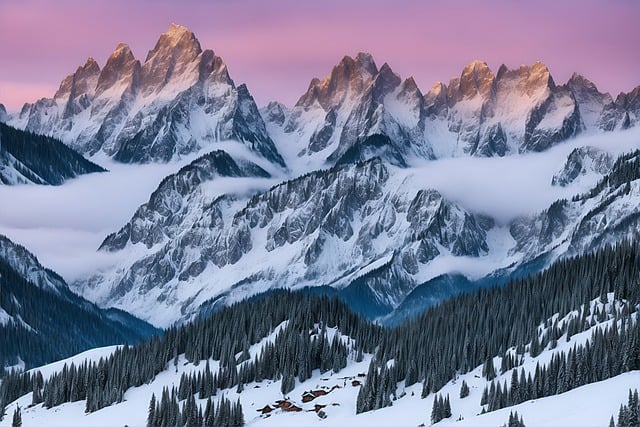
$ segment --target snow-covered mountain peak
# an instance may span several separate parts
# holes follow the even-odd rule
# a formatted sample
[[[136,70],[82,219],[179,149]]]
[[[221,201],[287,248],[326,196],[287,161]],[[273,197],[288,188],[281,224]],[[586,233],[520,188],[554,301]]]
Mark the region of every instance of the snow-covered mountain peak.
[[[471,63],[464,68],[458,83],[459,100],[472,98],[479,94],[482,98],[487,97],[495,81],[495,77],[493,73],[486,63],[478,60]]]
[[[136,60],[136,59],[128,44],[120,42],[113,51],[108,58],[106,64],[111,64],[109,63],[115,64],[124,61],[125,63],[131,61]]]
[[[146,96],[162,89],[166,86],[181,84],[179,82],[191,83],[198,78],[198,68],[195,63],[202,52],[202,49],[199,42],[193,33],[184,27],[172,24],[168,31],[161,35],[154,48],[148,54],[142,69],[143,91]]]
[[[130,163],[166,162],[198,151],[209,144],[229,140],[240,141],[265,158],[281,167],[286,166],[267,132],[254,100],[245,86],[236,87],[223,60],[211,50],[203,50],[194,34],[183,26],[173,25],[159,39],[143,63],[136,59],[128,46],[123,43],[118,45],[101,71],[95,62],[89,62],[64,81],[54,99],[43,99],[33,104],[26,104],[20,114],[11,118],[10,124],[18,128],[41,134],[52,135],[84,154],[93,155],[101,151],[121,162]]]
[[[432,158],[431,152],[425,143],[421,120],[423,116],[423,96],[413,79],[403,80],[386,62],[379,70],[370,54],[360,53],[355,58],[346,55],[323,80],[313,79],[308,90],[291,110],[282,109],[267,111],[266,121],[270,124],[269,131],[285,145],[297,147],[289,152],[289,162],[311,165],[318,167],[366,160],[378,156],[396,165],[405,166],[410,157]],[[303,158],[302,163],[296,158]]]
[[[185,58],[190,58],[192,60],[202,52],[200,44],[194,33],[187,28],[183,26],[175,24],[171,24],[169,28],[165,33],[161,34],[154,48],[148,52],[145,62],[146,63],[157,57],[166,57],[169,52],[173,52],[183,54]]]
[[[332,107],[341,104],[350,93],[356,95],[364,91],[370,83],[374,77],[378,75],[378,69],[371,55],[363,52],[357,54],[355,58],[348,56],[344,56],[342,60],[332,69],[331,73],[322,80],[316,79],[312,80],[308,90],[299,100],[296,105],[308,108],[317,102],[327,111]]]
[[[555,83],[547,66],[543,63],[537,60],[533,65],[529,67],[524,66],[520,68],[528,71],[528,80],[529,86],[537,87],[540,86],[546,86],[552,89],[555,87]]]
[[[597,124],[605,106],[612,103],[613,99],[609,93],[601,93],[595,84],[578,73],[574,73],[565,85],[572,93],[579,105],[580,111],[585,124],[588,129],[597,128]]]
[[[500,67],[495,84],[497,86],[508,84],[511,82],[515,83],[515,87],[510,88],[516,90],[520,96],[526,96],[534,99],[542,97],[555,89],[556,85],[547,66],[540,62],[536,62],[530,66],[522,65],[516,69],[510,69],[504,65]]]
[[[102,71],[99,76],[95,92],[97,98],[109,89],[117,85],[123,89],[130,86],[133,80],[134,70],[138,69],[137,73],[139,76],[140,62],[134,56],[128,45],[124,43],[119,43],[114,51],[109,57]]]
[[[407,93],[422,94],[415,80],[411,75],[410,77],[406,78],[402,83],[402,92]]]
[[[372,88],[373,92],[372,95],[375,101],[382,102],[385,96],[395,90],[402,82],[402,80],[399,75],[394,72],[387,63],[384,63],[375,77]]]
[[[577,89],[586,90],[596,92],[598,91],[597,86],[591,81],[582,75],[576,72],[574,72],[571,76],[567,83],[571,87]]]
[[[446,114],[448,104],[447,95],[447,87],[444,83],[440,82],[436,82],[428,92],[424,96],[424,103],[427,109],[427,114],[435,116],[442,114]]]
[[[54,99],[63,99],[68,98],[72,91],[78,96],[93,90],[95,87],[96,79],[100,73],[100,68],[96,61],[91,57],[89,57],[84,65],[78,67],[76,71],[65,78],[61,83],[58,90],[54,95]]]

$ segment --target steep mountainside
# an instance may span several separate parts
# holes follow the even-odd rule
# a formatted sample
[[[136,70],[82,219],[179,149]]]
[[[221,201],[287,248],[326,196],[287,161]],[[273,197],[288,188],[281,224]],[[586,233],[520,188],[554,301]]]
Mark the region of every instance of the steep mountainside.
[[[213,152],[164,180],[151,197],[122,229],[106,238],[100,250],[127,254],[119,265],[73,283],[74,290],[102,305],[122,307],[160,326],[191,317],[200,310],[209,311],[212,307],[274,288],[316,287],[318,292],[339,295],[357,311],[372,318],[386,316],[396,309],[409,315],[460,292],[504,281],[512,272],[536,272],[556,258],[584,252],[637,233],[637,154],[628,154],[613,164],[609,153],[588,145],[572,150],[554,178],[556,187],[564,184],[568,195],[603,176],[588,194],[553,203],[544,211],[501,224],[466,207],[464,200],[454,202],[432,188],[424,177],[431,163],[422,167],[400,168],[378,158],[316,171],[266,189],[274,182],[253,167],[240,166],[223,152]],[[455,275],[440,281],[432,279],[445,272]],[[472,280],[461,279],[458,273],[474,275]],[[552,190],[551,175],[546,185]],[[419,294],[412,293],[420,285]]]
[[[426,107],[429,112],[427,122],[427,131],[438,137],[436,153],[440,156],[455,155],[463,153],[480,156],[501,156],[512,153],[544,150],[556,143],[577,135],[584,127],[579,105],[570,89],[556,85],[547,67],[540,62],[512,70],[503,65],[495,75],[484,62],[476,61],[464,68],[460,77],[451,80],[448,85],[436,84],[425,96]]]
[[[103,168],[87,160],[79,154],[62,143],[55,139],[19,130],[4,124],[0,117],[0,184],[10,185],[32,183],[38,184],[61,185],[66,180],[84,174],[96,172],[106,172]]]
[[[466,155],[479,156],[497,156],[534,151],[541,151],[586,131],[610,130],[632,126],[637,120],[637,91],[620,95],[614,103],[610,95],[600,93],[594,83],[575,73],[565,85],[557,85],[546,66],[540,62],[512,70],[503,65],[495,75],[484,62],[475,61],[464,68],[460,76],[446,84],[438,83],[423,96],[412,78],[403,80],[385,63],[379,70],[370,54],[360,53],[354,59],[346,55],[324,80],[315,79],[292,109],[274,101],[261,110],[270,133],[281,145],[290,165],[299,165],[300,171],[352,161],[360,161],[379,156],[393,164],[403,166],[412,163],[413,158],[437,158]]]
[[[142,63],[136,59],[127,44],[119,44],[102,69],[92,58],[63,80],[53,99],[42,99],[33,104],[26,104],[18,115],[9,120],[13,125],[33,132],[55,136],[83,154],[92,155],[101,151],[121,162],[136,163],[167,161],[194,152],[217,141],[234,140],[242,142],[254,151],[275,164],[284,166],[284,162],[269,136],[253,99],[245,85],[236,86],[230,77],[225,63],[210,50],[203,50],[192,32],[183,27],[173,24],[161,37]]]
[[[227,295],[231,301],[274,287],[295,287],[325,285],[343,287],[362,275],[384,266],[392,266],[395,276],[405,280],[367,284],[387,311],[396,306],[415,284],[411,276],[420,272],[429,261],[442,254],[477,257],[488,253],[487,234],[492,222],[471,214],[434,191],[419,185],[419,176],[404,175],[397,169],[376,158],[369,161],[315,172],[283,183],[249,198],[232,192],[211,194],[203,199],[198,190],[191,193],[196,199],[175,198],[175,217],[162,214],[168,201],[174,200],[173,182],[188,180],[191,168],[186,168],[160,186],[151,199],[120,232],[106,239],[102,246],[103,250],[124,250],[134,254],[129,264],[74,285],[78,291],[100,303],[126,308],[157,324],[164,324],[196,313],[200,304],[211,298]],[[141,253],[139,242],[148,248]]]
[[[604,130],[625,129],[637,125],[640,120],[640,87],[637,87],[630,92],[619,94],[615,101],[606,105],[602,113],[600,123],[600,127]]]
[[[53,361],[93,347],[128,342],[136,342],[159,331],[144,322],[120,310],[103,310],[71,292],[62,278],[55,273],[43,267],[34,256],[21,246],[0,235],[0,368],[15,365],[29,368]]]
[[[615,163],[611,172],[604,177],[596,186],[586,193],[575,197],[571,200],[559,200],[544,211],[532,217],[518,220],[511,225],[511,233],[517,243],[511,251],[523,253],[529,258],[547,252],[567,253],[574,255],[626,238],[632,238],[640,233],[640,213],[637,208],[640,197],[640,151],[636,151],[619,158]]]
[[[413,79],[403,80],[385,63],[379,70],[370,54],[359,53],[354,59],[346,55],[324,80],[313,79],[308,89],[292,110],[273,102],[262,111],[275,139],[288,141],[289,158],[301,157],[304,162],[319,167],[326,160],[330,165],[342,162],[347,158],[354,161],[366,160],[378,155],[395,164],[405,166],[408,158],[415,156],[430,158],[432,153],[424,135],[423,110],[423,97]],[[384,143],[380,144],[374,139],[379,136],[384,137]]]

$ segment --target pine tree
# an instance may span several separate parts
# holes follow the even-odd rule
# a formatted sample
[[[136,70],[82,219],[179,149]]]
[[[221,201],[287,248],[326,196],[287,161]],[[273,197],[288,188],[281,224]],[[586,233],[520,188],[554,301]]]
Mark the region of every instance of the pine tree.
[[[288,373],[284,374],[284,375],[282,379],[281,388],[281,392],[283,396],[285,396],[295,388],[295,380],[294,376]]]
[[[485,377],[487,381],[489,381],[493,380],[496,376],[495,368],[492,357],[487,357],[483,366],[482,374],[484,378]]]
[[[430,420],[431,418],[431,423],[434,424],[438,422],[443,419],[443,410],[439,395],[435,395],[431,415]]]
[[[155,415],[156,405],[156,400],[155,395],[156,394],[152,393],[148,409],[147,423],[147,427],[152,427],[155,425],[156,421]]]
[[[460,398],[464,398],[468,396],[469,396],[470,391],[468,386],[465,380],[463,380],[462,383],[460,390]]]
[[[449,396],[447,393],[447,395],[444,402],[443,416],[444,418],[448,418],[452,416],[452,412],[450,402]]]
[[[17,406],[14,412],[12,422],[12,427],[21,427],[22,425],[21,411],[19,406]]]

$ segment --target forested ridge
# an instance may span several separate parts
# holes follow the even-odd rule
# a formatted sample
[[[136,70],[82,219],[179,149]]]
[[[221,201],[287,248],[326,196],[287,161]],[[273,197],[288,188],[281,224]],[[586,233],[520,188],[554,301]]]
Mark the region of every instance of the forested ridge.
[[[10,163],[10,157],[18,161],[13,164],[19,174],[29,181],[38,184],[60,185],[66,180],[82,174],[106,171],[103,168],[91,162],[75,151],[60,141],[53,138],[17,129],[0,122],[0,183],[9,184],[14,184],[10,178],[3,173],[2,166]]]
[[[187,417],[198,425],[205,425],[204,408],[190,401],[194,398],[210,400],[217,390],[235,388],[241,390],[248,383],[269,380],[280,381],[283,395],[294,388],[296,378],[301,382],[309,378],[314,370],[339,372],[349,359],[362,360],[364,353],[374,354],[365,381],[357,397],[356,410],[362,412],[391,405],[398,392],[398,383],[404,380],[404,386],[422,382],[423,397],[438,390],[450,380],[484,363],[484,376],[491,382],[499,372],[517,368],[525,352],[535,355],[601,322],[610,321],[608,327],[597,329],[589,341],[553,358],[548,366],[541,366],[531,375],[515,370],[510,384],[490,382],[483,399],[483,409],[488,411],[511,405],[529,398],[550,395],[640,368],[640,331],[635,316],[640,298],[640,246],[633,241],[625,241],[593,253],[559,261],[544,272],[497,287],[459,296],[430,309],[420,316],[395,328],[383,328],[354,313],[338,299],[300,292],[277,291],[240,302],[187,324],[170,328],[163,335],[134,346],[123,347],[108,358],[69,367],[49,378],[42,379],[34,375],[12,374],[3,381],[1,392],[5,403],[34,390],[34,403],[42,402],[48,407],[75,400],[86,400],[86,410],[90,412],[122,400],[126,389],[147,383],[182,355],[190,362],[220,361],[214,373],[207,362],[197,376],[183,376],[176,391],[167,390],[168,402],[182,402],[181,421],[185,426]],[[274,332],[275,338],[263,344],[261,352],[251,357],[248,348]],[[446,410],[434,408],[434,421],[448,415]],[[154,415],[151,425],[170,425]],[[326,328],[334,328],[340,332],[330,339]],[[502,356],[502,366],[493,366],[494,356]],[[571,312],[575,314],[563,322],[557,322]]]
[[[0,323],[0,367],[11,366],[22,362],[29,368],[70,356],[94,347],[128,342],[135,343],[159,331],[144,322],[124,313],[101,310],[93,304],[81,298],[64,287],[56,290],[41,288],[27,280],[8,263],[0,258],[0,313],[10,317]],[[0,376],[5,370],[0,368]]]

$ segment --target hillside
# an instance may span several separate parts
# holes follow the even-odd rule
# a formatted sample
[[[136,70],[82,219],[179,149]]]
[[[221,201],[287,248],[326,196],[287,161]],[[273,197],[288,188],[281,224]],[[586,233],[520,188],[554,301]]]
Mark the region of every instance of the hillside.
[[[115,419],[133,425],[144,424],[148,414],[143,404],[154,397],[152,425],[166,425],[171,416],[198,419],[204,411],[222,398],[230,408],[242,408],[244,421],[250,425],[314,424],[349,419],[356,425],[381,425],[398,416],[408,425],[441,421],[447,426],[459,418],[463,426],[507,421],[511,410],[544,426],[565,418],[558,408],[565,403],[572,416],[567,425],[579,425],[589,417],[604,425],[638,379],[640,352],[633,344],[640,330],[637,315],[640,292],[633,284],[640,264],[640,247],[627,242],[583,256],[559,262],[541,274],[500,287],[455,298],[394,329],[383,329],[350,312],[347,306],[334,299],[281,291],[240,302],[198,321],[168,330],[165,335],[136,346],[93,352],[79,357],[60,371],[61,364],[42,368],[42,382],[35,396],[31,393],[38,369],[22,380],[12,376],[3,381],[3,392],[9,401],[25,393],[17,402],[23,408],[22,419],[36,421],[57,413],[48,422],[87,423],[104,426]],[[582,414],[571,412],[579,397],[606,390],[609,396],[601,402],[595,402]],[[451,414],[434,403],[446,396]],[[227,423],[239,421],[237,409],[229,410]],[[458,397],[463,383],[469,387],[469,396]],[[103,381],[88,380],[103,371]],[[14,402],[6,407],[10,414],[16,406]]]

